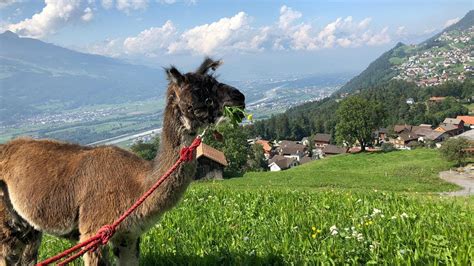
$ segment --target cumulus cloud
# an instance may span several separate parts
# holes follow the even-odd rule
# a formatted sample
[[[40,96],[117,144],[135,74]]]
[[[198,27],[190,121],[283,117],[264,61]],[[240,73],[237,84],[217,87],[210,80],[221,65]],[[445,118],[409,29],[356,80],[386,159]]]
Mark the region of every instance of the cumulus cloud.
[[[239,37],[245,34],[248,29],[249,18],[246,13],[240,12],[231,18],[224,17],[215,22],[198,26],[184,32],[177,41],[172,43],[168,48],[168,53],[174,53],[184,51],[189,51],[200,54],[210,54],[216,51],[231,46],[241,40]]]
[[[91,8],[89,7],[88,7],[84,9],[84,13],[81,17],[82,20],[86,22],[88,22],[92,20],[94,14],[93,13]]]
[[[87,21],[91,20],[93,16],[92,11],[90,8],[83,9],[83,4],[81,0],[45,0],[45,7],[40,12],[35,14],[31,17],[17,23],[11,24],[6,26],[6,29],[16,32],[20,35],[37,38],[41,38],[47,35],[55,33],[60,28],[72,21],[80,19]]]
[[[290,27],[293,22],[302,17],[302,13],[301,13],[290,8],[285,5],[284,5],[280,8],[279,27],[283,29],[287,29]]]
[[[244,12],[240,12],[231,17],[225,17],[213,22],[201,25],[179,32],[170,20],[160,27],[152,27],[130,37],[121,39],[114,39],[89,47],[89,51],[109,55],[138,55],[157,56],[165,54],[187,53],[205,55],[220,54],[232,52],[256,52],[266,50],[296,50],[309,51],[340,47],[344,48],[351,47],[382,45],[391,42],[391,35],[388,27],[378,30],[373,29],[370,18],[355,19],[351,16],[338,18],[326,24],[318,26],[311,23],[302,22],[303,14],[287,6],[281,6],[280,15],[274,24],[258,27],[252,27],[251,23],[252,19]],[[405,33],[405,26],[400,26],[394,34],[401,34]],[[174,0],[156,0],[160,1],[169,1],[174,3]]]
[[[123,45],[125,52],[131,54],[144,54],[150,56],[156,56],[160,54],[163,50],[167,49],[175,37],[177,32],[175,27],[169,19],[162,27],[153,27],[145,30],[140,33],[134,37],[129,37],[124,40]]]
[[[136,10],[143,10],[147,8],[148,6],[148,0],[116,0],[116,8],[121,11],[128,13],[131,11]]]
[[[455,17],[457,18],[450,19],[445,22],[444,27],[445,28],[450,26],[458,22],[460,19],[459,17]]]

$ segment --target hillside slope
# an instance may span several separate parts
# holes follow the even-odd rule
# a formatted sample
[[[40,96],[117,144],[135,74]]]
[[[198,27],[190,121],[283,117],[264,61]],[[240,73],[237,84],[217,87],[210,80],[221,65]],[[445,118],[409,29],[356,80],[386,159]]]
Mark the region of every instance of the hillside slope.
[[[474,69],[474,64],[470,56],[471,47],[474,43],[473,37],[474,33],[474,11],[471,10],[458,22],[446,28],[441,32],[418,45],[406,45],[402,43],[398,43],[395,47],[383,54],[373,62],[362,72],[357,76],[353,78],[340,89],[339,93],[349,93],[385,82],[393,78],[414,82],[421,86],[439,85],[447,81],[462,79],[468,77],[472,78],[472,74]]]
[[[21,38],[9,31],[0,35],[0,101],[1,105],[0,114],[0,121],[7,123],[32,114],[40,114],[42,109],[51,105],[57,105],[64,109],[75,108],[86,105],[124,102],[144,99],[162,94],[165,87],[165,79],[161,70],[147,67],[129,64],[118,60],[101,56],[81,53],[30,38]]]

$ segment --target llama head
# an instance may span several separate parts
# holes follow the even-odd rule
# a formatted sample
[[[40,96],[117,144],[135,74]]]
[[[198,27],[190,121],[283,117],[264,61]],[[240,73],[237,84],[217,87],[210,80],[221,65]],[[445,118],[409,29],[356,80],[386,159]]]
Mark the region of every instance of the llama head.
[[[214,123],[222,116],[224,106],[245,108],[245,97],[240,91],[233,87],[216,80],[216,77],[209,73],[210,69],[214,70],[222,64],[222,61],[215,61],[207,57],[196,71],[182,74],[173,66],[166,70],[169,82],[168,97],[179,111],[180,118],[184,128],[190,132],[194,132],[198,127]]]

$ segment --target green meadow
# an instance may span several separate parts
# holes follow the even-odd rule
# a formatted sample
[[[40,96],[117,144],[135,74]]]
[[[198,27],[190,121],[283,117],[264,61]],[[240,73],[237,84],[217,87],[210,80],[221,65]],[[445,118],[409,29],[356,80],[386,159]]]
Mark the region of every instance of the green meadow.
[[[192,185],[179,205],[165,215],[156,226],[141,238],[141,265],[197,265],[328,264],[424,265],[429,264],[472,265],[474,258],[474,197],[455,197],[442,196],[438,192],[457,190],[456,186],[444,182],[438,178],[437,173],[452,166],[442,160],[436,150],[419,149],[411,151],[399,151],[390,153],[343,155],[312,162],[283,172],[248,173],[242,177],[223,181],[197,182]],[[69,242],[45,236],[39,258],[44,259],[69,246]]]

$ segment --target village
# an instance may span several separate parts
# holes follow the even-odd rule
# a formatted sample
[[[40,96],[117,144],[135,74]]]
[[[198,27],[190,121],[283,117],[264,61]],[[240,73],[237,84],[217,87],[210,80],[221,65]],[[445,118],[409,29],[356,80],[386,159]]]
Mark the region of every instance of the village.
[[[379,128],[373,132],[373,144],[366,149],[367,152],[384,152],[388,149],[409,150],[419,147],[440,148],[443,142],[449,138],[453,137],[457,138],[462,137],[474,142],[474,116],[465,115],[453,118],[447,117],[438,125],[434,127],[429,124],[412,125],[406,124],[398,124],[388,128]],[[352,147],[336,145],[334,140],[331,134],[323,133],[318,133],[311,137],[306,137],[298,141],[288,140],[266,140],[258,137],[254,139],[249,139],[248,142],[251,146],[257,144],[262,146],[269,171],[280,171],[292,168],[312,161],[326,158],[331,156],[350,153],[359,153],[362,149],[356,145]],[[223,169],[229,164],[224,153],[203,143],[197,150],[197,158],[200,165],[196,179],[223,179]],[[440,101],[444,97],[432,97],[430,101]]]
[[[396,65],[391,67],[399,73],[394,79],[403,80],[413,82],[422,87],[439,85],[445,82],[458,80],[463,81],[473,73],[474,69],[472,57],[472,36],[474,32],[474,26],[468,29],[470,30],[460,32],[454,31],[445,32],[436,39],[435,42],[442,43],[446,43],[449,49],[445,47],[436,45],[427,50],[410,55],[397,65],[395,61],[393,61]],[[417,45],[411,45],[408,49],[417,49]]]

